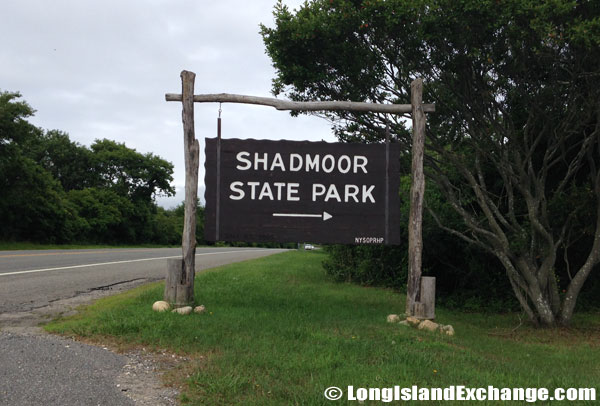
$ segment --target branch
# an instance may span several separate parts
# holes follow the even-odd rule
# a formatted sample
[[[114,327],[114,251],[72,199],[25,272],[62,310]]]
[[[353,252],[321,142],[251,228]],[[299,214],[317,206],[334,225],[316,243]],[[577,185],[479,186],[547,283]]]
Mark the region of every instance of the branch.
[[[481,153],[479,149],[477,149],[475,161],[475,169],[478,177],[479,185],[476,184],[479,189],[481,189],[481,197],[484,199],[483,202],[489,209],[493,215],[492,216],[492,220],[494,216],[508,229],[514,232],[515,230],[500,211],[499,204],[494,203],[491,198],[486,185],[484,175],[481,166],[480,162],[481,158]],[[496,222],[491,224],[495,227],[498,227],[500,231],[498,231],[504,235],[504,233]],[[497,165],[498,170],[502,176],[504,175],[501,167]],[[485,206],[483,210],[487,210]],[[473,176],[473,182],[475,179]]]
[[[557,188],[555,193],[561,193],[568,186],[571,179],[578,171],[583,165],[583,161],[589,150],[594,147],[595,138],[599,132],[599,123],[591,134],[585,138],[581,144],[581,147],[577,154],[577,156],[569,163],[567,171],[564,177]]]
[[[508,214],[509,218],[514,230],[517,230],[518,233],[522,233],[524,231],[522,227],[518,221],[516,217],[515,208],[515,201],[512,178],[510,169],[507,174],[503,171],[499,171],[500,174],[503,180],[503,183],[507,194],[508,206]]]
[[[469,170],[460,160],[456,155],[443,150],[441,151],[448,160],[452,162],[455,168],[457,168],[473,191],[478,204],[487,220],[492,231],[486,231],[486,233],[494,235],[494,239],[500,243],[504,250],[508,250],[509,242],[504,231],[498,223],[490,206],[494,206],[494,203],[488,197],[482,187],[485,187],[485,184],[479,185],[475,177]],[[495,213],[496,211],[499,216],[500,220],[505,222],[504,218],[496,207]],[[454,200],[450,193],[449,195],[452,205]],[[460,214],[466,219],[467,217],[461,212]],[[483,179],[483,174],[480,172],[481,179]]]
[[[473,233],[480,235],[486,239],[493,246],[497,245],[504,248],[503,241],[493,232],[478,226],[476,219],[461,205],[460,200],[453,191],[453,186],[445,174],[441,172],[440,168],[434,168],[434,173],[430,174],[434,179],[434,180],[442,189],[442,193],[444,194],[455,211],[462,216],[463,220]],[[486,249],[493,252],[496,248],[492,249],[486,246]]]
[[[595,174],[594,189],[597,201],[596,220],[596,224],[593,244],[585,263],[574,276],[569,284],[561,312],[560,319],[563,324],[570,321],[576,304],[577,298],[584,283],[593,269],[600,261],[600,171]]]
[[[343,111],[366,112],[393,113],[410,113],[413,107],[409,104],[382,104],[361,102],[339,101],[296,102],[271,98],[222,93],[220,94],[208,94],[194,95],[194,102],[199,103],[210,102],[250,104],[270,106],[280,110],[307,111]],[[182,94],[165,94],[166,101],[182,101]],[[424,112],[435,112],[435,104],[422,104]]]
[[[451,228],[444,225],[443,224],[435,212],[430,207],[426,205],[426,208],[440,229],[441,229],[461,239],[470,244],[476,245],[487,252],[493,253],[493,250],[488,246],[478,240],[476,236],[472,238],[461,232],[457,230]]]

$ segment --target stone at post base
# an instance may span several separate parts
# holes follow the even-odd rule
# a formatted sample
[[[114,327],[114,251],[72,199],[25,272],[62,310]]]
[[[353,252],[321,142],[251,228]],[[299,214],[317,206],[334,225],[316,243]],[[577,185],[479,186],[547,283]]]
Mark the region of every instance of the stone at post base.
[[[396,323],[400,322],[400,318],[399,315],[395,314],[392,314],[388,315],[386,320],[387,320],[388,323]]]
[[[426,330],[432,332],[438,330],[440,326],[436,323],[431,321],[432,320],[424,320],[416,327],[420,330]]]
[[[165,282],[164,301],[168,302],[172,307],[176,308],[193,305],[193,283],[187,284],[180,282],[182,281],[184,272],[183,259],[179,258],[167,259],[167,273]]]
[[[410,316],[409,315],[406,319],[406,320],[410,325],[415,326],[419,325],[420,321],[420,320],[414,317]]]
[[[454,336],[456,334],[452,325],[445,325],[440,327],[440,332],[450,336]]]
[[[157,301],[153,304],[152,309],[152,310],[158,312],[162,312],[169,311],[171,307],[168,302],[164,301]]]
[[[186,315],[191,314],[193,310],[191,306],[186,306],[178,308],[172,310],[172,313],[177,313],[182,315]]]

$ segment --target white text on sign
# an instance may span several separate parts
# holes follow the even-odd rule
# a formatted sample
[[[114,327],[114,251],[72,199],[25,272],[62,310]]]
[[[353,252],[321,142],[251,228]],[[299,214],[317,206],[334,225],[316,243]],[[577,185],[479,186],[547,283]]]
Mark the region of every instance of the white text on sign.
[[[236,154],[237,164],[236,169],[242,171],[254,170],[290,172],[316,172],[348,174],[368,173],[368,158],[361,155],[342,155],[337,158],[330,154],[322,156],[318,154],[300,154],[292,153],[286,161],[279,152],[274,154],[242,151]],[[254,200],[289,201],[300,201],[300,183],[294,182],[279,182],[235,181],[230,183],[229,189],[231,193],[228,197],[232,200],[242,200],[246,198]],[[376,185],[365,185],[347,184],[343,185],[314,183],[310,187],[310,196],[312,202],[369,203],[375,203],[374,191]]]
[[[365,156],[357,155],[352,158],[347,155],[343,155],[337,158],[330,154],[325,155],[321,158],[317,153],[313,155],[309,154],[304,155],[293,153],[289,155],[289,160],[286,165],[280,153],[275,153],[271,159],[269,153],[255,153],[252,160],[247,158],[252,156],[249,152],[243,151],[238,153],[236,157],[240,164],[235,167],[239,170],[248,170],[252,169],[257,170],[261,169],[270,171],[279,170],[283,172],[287,170],[294,172],[302,171],[309,172],[320,172],[331,173],[336,170],[343,174],[351,172],[355,174],[359,172],[359,168],[364,174],[368,173],[366,168],[368,161]]]

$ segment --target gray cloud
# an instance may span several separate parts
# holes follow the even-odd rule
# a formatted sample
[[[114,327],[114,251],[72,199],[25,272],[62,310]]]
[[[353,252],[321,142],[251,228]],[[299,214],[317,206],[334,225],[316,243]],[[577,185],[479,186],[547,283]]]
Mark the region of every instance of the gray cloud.
[[[179,71],[186,69],[196,72],[196,93],[226,92],[268,96],[274,72],[259,35],[259,24],[272,25],[272,11],[276,0],[225,0],[217,2],[195,0],[62,1],[32,0],[5,0],[0,3],[1,16],[0,36],[5,39],[0,50],[0,90],[20,91],[37,112],[31,122],[45,129],[58,129],[68,132],[73,140],[88,145],[98,138],[114,139],[142,152],[152,152],[175,164],[174,184],[180,192],[175,198],[158,200],[161,205],[172,206],[183,199],[184,171],[180,103],[164,102],[164,93],[180,93]],[[328,123],[316,117],[291,118],[288,114],[270,108],[227,104],[223,106],[223,136],[240,138],[318,140],[334,141]],[[215,136],[218,104],[196,105],[196,134],[199,139]],[[293,8],[301,4],[302,0],[287,0],[286,4]],[[200,176],[201,190],[204,176],[202,157]]]

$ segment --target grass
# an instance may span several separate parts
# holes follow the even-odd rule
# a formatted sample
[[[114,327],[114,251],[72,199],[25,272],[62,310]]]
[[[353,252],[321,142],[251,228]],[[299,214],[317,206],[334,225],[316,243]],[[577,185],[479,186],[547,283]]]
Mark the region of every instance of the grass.
[[[162,297],[162,284],[154,284],[100,300],[73,317],[56,321],[46,326],[47,331],[79,336],[98,341],[109,340],[125,345],[142,345],[147,348],[164,349],[187,355],[197,361],[178,377],[186,385],[181,397],[182,404],[207,405],[328,405],[345,403],[327,401],[323,396],[324,389],[331,386],[380,387],[394,386],[446,387],[451,385],[544,388],[597,387],[600,377],[600,323],[597,314],[579,315],[571,329],[539,330],[519,325],[518,314],[496,315],[466,314],[437,309],[437,321],[455,326],[456,336],[450,337],[386,323],[386,314],[400,312],[404,305],[404,297],[389,290],[334,283],[325,274],[321,266],[324,254],[320,252],[288,252],[253,261],[235,264],[199,274],[196,281],[196,297],[211,313],[186,315],[151,312],[151,304]],[[418,404],[444,404],[439,401],[425,401]],[[482,406],[499,402],[476,402]],[[573,402],[561,402],[565,404],[586,404]]]
[[[0,241],[0,251],[15,250],[40,250],[63,249],[94,249],[117,248],[164,248],[177,247],[175,246],[149,244],[133,245],[113,245],[91,244],[43,244],[27,242],[4,242]]]

